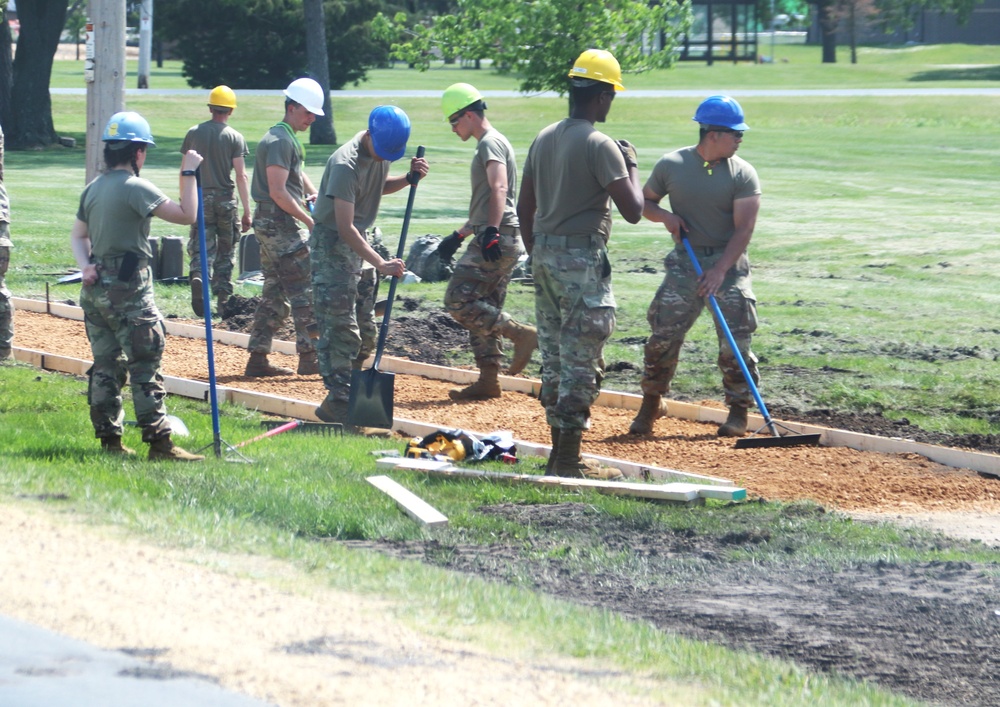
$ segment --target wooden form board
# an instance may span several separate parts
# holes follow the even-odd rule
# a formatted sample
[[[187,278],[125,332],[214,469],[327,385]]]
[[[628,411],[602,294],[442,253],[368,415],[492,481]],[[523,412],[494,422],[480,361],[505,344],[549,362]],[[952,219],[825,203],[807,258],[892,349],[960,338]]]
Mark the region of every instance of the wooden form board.
[[[381,475],[366,478],[366,481],[392,498],[407,515],[424,526],[433,527],[440,527],[448,525],[448,519],[436,509],[389,477]]]
[[[431,460],[389,457],[376,460],[376,468],[382,470],[397,470],[418,471],[433,476],[448,478],[478,479],[510,483],[527,483],[535,485],[565,489],[590,488],[606,494],[687,503],[706,498],[734,501],[745,500],[747,491],[742,488],[681,483],[654,484],[567,478],[563,477],[493,472],[461,468],[450,463]]]
[[[1000,478],[1000,455],[991,454],[926,444],[899,438],[888,438],[781,420],[781,424],[799,434],[820,434],[822,446],[842,446],[858,450],[890,454],[915,453],[946,466],[968,469]],[[419,376],[468,384],[477,378],[477,371],[449,368],[384,356],[380,365],[385,371]],[[315,405],[298,401],[293,405],[286,402],[272,410],[264,395],[231,389],[234,396],[249,407],[273,414],[290,415],[313,421]],[[722,423],[728,413],[724,410],[667,400],[668,415],[682,419],[716,423]],[[62,303],[14,297],[14,308],[77,320],[83,320],[82,309]],[[641,396],[604,390],[595,402],[600,406],[638,410],[641,404]],[[77,370],[65,370],[50,364],[58,359],[69,360],[44,353],[13,347],[14,357],[38,367],[78,374]],[[685,472],[642,465],[631,465],[634,469],[615,463],[626,475],[640,478],[663,479],[672,476],[693,476]],[[541,381],[500,375],[501,388],[537,396]],[[204,338],[204,327],[167,322],[168,332],[174,327],[184,327],[182,335],[197,338]],[[416,429],[420,423],[397,418],[392,430]],[[294,354],[294,343],[275,340],[275,350]],[[751,413],[748,418],[750,429],[760,429],[764,424],[762,416]],[[519,448],[545,450],[544,446],[518,442]],[[722,479],[713,479],[712,483],[732,483]],[[213,330],[213,339],[221,341],[217,331]],[[226,402],[235,402],[234,398],[226,398]],[[284,412],[292,408],[301,412]],[[47,365],[39,365],[43,358]]]

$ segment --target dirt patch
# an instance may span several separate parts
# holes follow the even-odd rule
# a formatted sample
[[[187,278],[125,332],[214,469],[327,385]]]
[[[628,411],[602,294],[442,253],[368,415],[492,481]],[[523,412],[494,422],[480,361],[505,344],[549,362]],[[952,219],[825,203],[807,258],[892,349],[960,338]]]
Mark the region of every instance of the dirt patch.
[[[520,584],[579,603],[609,609],[676,634],[793,661],[821,673],[849,675],[916,698],[949,704],[994,706],[1000,697],[997,657],[1000,646],[1000,606],[995,568],[956,562],[908,563],[875,562],[837,568],[806,560],[789,564],[728,560],[735,549],[750,553],[773,540],[767,532],[739,532],[720,537],[645,527],[608,517],[583,504],[505,505],[477,509],[481,513],[499,516],[542,533],[528,544],[496,544],[489,547],[447,545],[436,542],[355,542],[350,544],[500,581]],[[587,573],[586,554],[591,551],[627,557],[613,572]],[[821,508],[792,505],[781,512],[788,515],[823,513]],[[798,550],[790,544],[783,551],[792,558]]]

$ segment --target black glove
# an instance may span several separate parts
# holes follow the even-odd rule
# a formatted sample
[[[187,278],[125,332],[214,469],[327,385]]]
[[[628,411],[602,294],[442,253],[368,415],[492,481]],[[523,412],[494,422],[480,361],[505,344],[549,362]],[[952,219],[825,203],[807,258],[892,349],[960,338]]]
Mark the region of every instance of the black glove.
[[[453,231],[450,235],[444,238],[439,244],[436,251],[442,261],[450,262],[461,245],[464,239],[458,231]]]
[[[637,154],[634,146],[629,141],[622,139],[616,141],[617,144],[622,153],[627,167],[637,167]]]
[[[408,171],[405,176],[407,182],[411,185],[415,185],[419,182],[421,178],[421,174],[416,171]]]
[[[491,226],[486,228],[481,237],[481,246],[483,258],[488,262],[492,262],[500,259],[502,254],[500,243],[500,234],[497,227]]]

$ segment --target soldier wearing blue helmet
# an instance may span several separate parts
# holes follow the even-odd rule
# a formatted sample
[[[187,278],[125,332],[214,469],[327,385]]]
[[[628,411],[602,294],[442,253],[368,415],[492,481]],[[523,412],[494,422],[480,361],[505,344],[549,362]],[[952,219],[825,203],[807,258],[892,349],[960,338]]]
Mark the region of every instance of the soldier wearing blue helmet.
[[[109,119],[103,134],[106,171],[87,185],[82,193],[71,235],[72,250],[83,275],[80,300],[94,362],[88,373],[88,398],[91,420],[104,452],[129,456],[135,452],[122,444],[124,417],[121,390],[128,376],[137,420],[151,460],[200,461],[205,457],[185,451],[171,441],[171,425],[166,413],[161,363],[166,334],[162,317],[154,300],[151,250],[148,237],[152,215],[178,225],[191,225],[197,220],[199,206],[195,173],[203,158],[193,149],[182,156],[180,180],[181,201],[175,203],[149,181],[139,177],[149,147],[155,146],[147,121],[136,112],[118,112]]]
[[[761,199],[761,186],[755,169],[736,154],[748,127],[741,105],[731,97],[716,94],[702,101],[692,119],[699,124],[699,144],[664,155],[656,164],[643,189],[645,203],[644,214],[647,219],[664,224],[676,244],[665,259],[665,276],[647,312],[652,331],[644,350],[643,402],[629,430],[633,434],[650,434],[656,419],[665,414],[662,397],[669,390],[685,335],[703,310],[706,297],[714,294],[755,383],[758,379],[756,358],[751,351],[751,338],[758,324],[747,249],[754,230]],[[752,392],[723,333],[716,324],[719,346],[718,364],[722,372],[728,418],[718,429],[718,436],[741,437],[747,433],[747,411],[752,401]],[[682,233],[687,236],[705,272],[699,278],[682,244]],[[665,196],[669,198],[669,210],[659,204]]]
[[[332,423],[346,423],[352,369],[358,369],[374,348],[376,335],[374,296],[376,278],[381,275],[401,277],[406,269],[400,258],[385,259],[371,246],[369,238],[383,195],[397,192],[428,174],[428,164],[425,158],[412,158],[405,174],[390,176],[391,163],[403,157],[410,134],[410,121],[406,113],[396,106],[384,105],[371,110],[367,129],[358,133],[330,156],[321,179],[315,207],[311,254],[313,296],[319,332],[317,350],[320,372],[328,395],[316,411],[318,419]]]

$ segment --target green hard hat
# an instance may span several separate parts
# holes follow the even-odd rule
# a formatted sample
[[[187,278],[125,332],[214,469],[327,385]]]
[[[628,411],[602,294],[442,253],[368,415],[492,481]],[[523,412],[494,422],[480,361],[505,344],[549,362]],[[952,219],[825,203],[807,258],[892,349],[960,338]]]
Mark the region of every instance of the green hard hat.
[[[478,90],[473,86],[467,83],[455,83],[447,88],[444,92],[442,98],[442,109],[446,120],[456,113],[468,107],[477,102],[482,101],[482,97]]]

